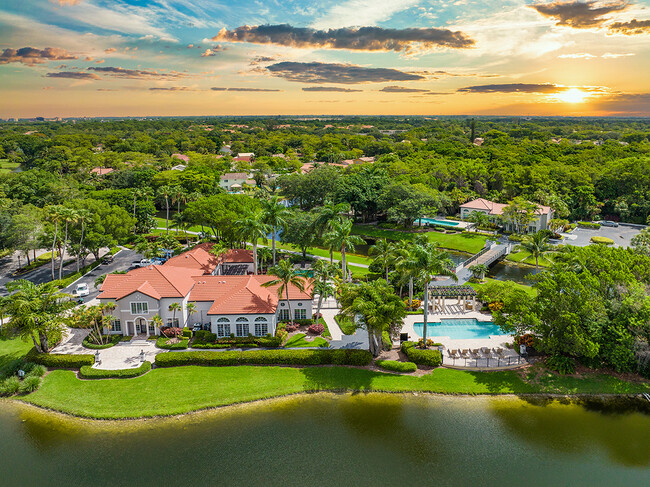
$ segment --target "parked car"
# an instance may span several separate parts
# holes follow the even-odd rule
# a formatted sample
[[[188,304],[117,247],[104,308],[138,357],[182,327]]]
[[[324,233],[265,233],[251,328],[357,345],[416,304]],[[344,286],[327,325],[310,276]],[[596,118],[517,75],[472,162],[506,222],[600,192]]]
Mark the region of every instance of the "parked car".
[[[111,254],[108,254],[103,257],[103,263],[105,264],[109,264],[113,262],[114,258],[115,257]]]
[[[149,259],[144,258],[139,261],[136,261],[132,262],[131,267],[136,268],[144,267],[155,264],[154,263],[151,259]]]
[[[617,222],[605,220],[600,222],[601,226],[614,227],[618,227],[619,225]]]
[[[77,285],[75,289],[75,295],[79,297],[88,296],[89,294],[89,288],[87,284],[85,283],[81,283]]]

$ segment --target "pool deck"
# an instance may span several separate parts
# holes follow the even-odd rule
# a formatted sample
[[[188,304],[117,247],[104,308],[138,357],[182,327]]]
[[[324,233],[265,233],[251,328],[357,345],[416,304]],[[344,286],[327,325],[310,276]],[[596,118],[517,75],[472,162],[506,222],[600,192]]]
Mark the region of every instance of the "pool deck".
[[[512,343],[514,337],[510,335],[491,335],[487,338],[475,339],[452,339],[448,336],[442,336],[428,335],[434,342],[443,344],[443,364],[470,368],[483,367],[500,367],[516,365],[520,363],[519,356],[515,351],[506,347],[506,342]],[[461,313],[454,309],[452,303],[456,304],[456,299],[447,299],[449,312],[428,314],[427,323],[439,322],[441,318],[452,319],[476,319],[480,321],[491,321],[491,316],[475,311],[469,311]],[[482,353],[477,357],[471,357],[467,359],[459,358],[453,359],[448,355],[448,350],[470,350],[479,349],[486,347],[491,350],[500,348],[504,350],[501,359],[492,353],[488,356]],[[421,336],[415,332],[414,323],[423,323],[423,314],[407,315],[403,321],[401,333],[407,333],[410,340],[417,341]]]
[[[470,226],[475,225],[471,222],[459,220],[447,220],[443,217],[438,218],[428,217],[422,217],[422,227],[426,226],[426,220],[437,220],[441,226],[447,226],[450,228],[454,228],[464,230]],[[417,226],[419,225],[419,219],[414,221],[414,225]]]

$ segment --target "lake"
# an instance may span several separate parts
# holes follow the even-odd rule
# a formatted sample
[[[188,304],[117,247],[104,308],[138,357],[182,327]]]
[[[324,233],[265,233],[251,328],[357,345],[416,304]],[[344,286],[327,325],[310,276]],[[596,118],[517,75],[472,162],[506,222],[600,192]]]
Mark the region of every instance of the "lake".
[[[372,394],[315,394],[227,408],[175,418],[130,422],[98,422],[74,419],[0,401],[0,484],[6,487],[35,485],[62,486],[161,486],[240,485],[287,486],[472,485],[572,485],[647,485],[650,473],[650,416],[637,413],[607,414],[574,405],[537,405],[517,398],[461,397]]]

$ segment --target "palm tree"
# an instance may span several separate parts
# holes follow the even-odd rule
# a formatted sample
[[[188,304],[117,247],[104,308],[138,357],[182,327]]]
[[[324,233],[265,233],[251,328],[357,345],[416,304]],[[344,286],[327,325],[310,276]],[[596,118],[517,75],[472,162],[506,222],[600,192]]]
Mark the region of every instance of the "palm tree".
[[[184,324],[185,327],[187,323],[189,320],[190,322],[190,317],[197,312],[197,307],[196,302],[188,302],[186,306],[187,318],[187,319]]]
[[[289,312],[289,319],[292,320],[292,315],[289,297],[289,286],[291,285],[303,292],[305,288],[305,278],[301,276],[288,260],[283,260],[271,268],[268,273],[276,277],[277,278],[262,284],[263,287],[270,287],[279,285],[277,292],[278,298],[282,298],[285,293]]]
[[[272,226],[272,241],[273,263],[274,267],[276,262],[276,236],[278,228],[283,227],[286,223],[285,219],[288,213],[288,209],[283,205],[279,203],[279,196],[275,195],[269,200],[262,203],[263,213],[263,222]]]
[[[489,271],[489,267],[487,265],[483,264],[474,264],[468,268],[472,273],[474,278],[478,280],[483,281],[485,278],[486,273]]]
[[[159,333],[163,325],[162,317],[161,319],[160,315],[156,314],[157,315],[154,315],[151,321],[151,323],[154,328],[154,330],[158,329]]]
[[[68,241],[68,232],[70,224],[73,224],[77,222],[79,218],[79,214],[76,210],[69,208],[63,208],[61,211],[62,220],[65,224],[65,234],[61,251],[59,257],[59,280],[62,279],[62,271],[64,256]]]
[[[552,251],[553,247],[548,241],[550,236],[545,232],[539,231],[534,234],[525,236],[523,240],[520,244],[521,248],[527,251],[535,258],[536,264],[536,273],[539,273],[539,258],[547,255]]]
[[[262,238],[264,242],[268,241],[266,237],[270,226],[263,222],[261,212],[249,212],[244,218],[235,222],[240,237],[245,241],[250,240],[253,246],[254,274],[258,275],[258,260],[257,255],[258,239]]]
[[[54,225],[54,235],[51,253],[51,277],[53,281],[55,278],[55,250],[57,245],[58,233],[58,229],[59,223],[63,220],[63,216],[62,212],[65,208],[59,204],[54,206],[50,206],[46,208],[48,214],[48,218]]]
[[[428,292],[430,283],[434,276],[441,275],[451,277],[454,281],[458,281],[455,273],[451,270],[454,266],[452,261],[447,253],[439,250],[434,243],[416,244],[404,265],[410,269],[419,281],[423,283],[424,290],[423,340],[426,347],[428,308]]]
[[[173,190],[172,195],[172,201],[177,203],[177,214],[180,213],[180,207],[181,203],[186,203],[188,200],[188,194],[182,186],[173,186],[172,189]]]
[[[158,198],[163,200],[165,204],[166,210],[166,226],[167,234],[169,234],[169,213],[170,199],[173,193],[173,188],[167,185],[166,185],[159,188],[157,194]]]
[[[378,239],[375,244],[369,248],[369,255],[375,255],[374,263],[376,262],[380,264],[385,273],[386,283],[389,283],[389,271],[391,266],[395,261],[397,246],[394,242],[390,242],[385,239]]]
[[[316,216],[313,223],[313,229],[321,239],[326,231],[331,229],[332,222],[338,220],[342,220],[345,214],[350,211],[350,205],[347,203],[334,204],[330,201],[326,201],[324,205],[321,207],[314,209]],[[333,263],[333,249],[330,247],[330,263]]]
[[[79,262],[83,247],[84,234],[85,230],[85,224],[93,222],[90,211],[86,209],[77,210],[78,214],[78,219],[81,224],[81,235],[79,243],[79,253],[76,260],[76,269],[78,273],[80,267]],[[85,261],[85,255],[84,258]]]
[[[187,230],[189,224],[186,217],[184,212],[182,213],[177,213],[173,216],[172,221],[173,219],[174,226],[177,230],[178,235],[178,229],[183,230],[186,241],[186,245],[188,243],[188,239]]]
[[[489,216],[485,213],[478,211],[472,211],[469,215],[467,219],[471,222],[476,223],[477,226],[482,227],[486,227],[490,225],[490,221]]]
[[[362,245],[366,243],[360,236],[351,234],[352,226],[352,221],[348,219],[340,221],[334,220],[332,223],[332,229],[323,236],[324,242],[332,248],[340,249],[341,253],[341,264],[344,280],[347,280],[346,250],[349,250],[354,253],[355,245]]]
[[[268,262],[272,259],[272,252],[270,248],[266,247],[262,247],[258,249],[258,256],[262,270],[262,272],[264,268],[264,264]]]
[[[312,300],[317,293],[319,297],[315,316],[317,321],[320,314],[323,299],[327,299],[329,297],[334,295],[335,291],[334,285],[332,283],[333,278],[340,274],[338,267],[319,258],[312,266],[313,275],[312,278],[313,287],[312,292]]]
[[[173,314],[172,321],[172,327],[176,327],[175,315],[177,311],[181,311],[182,309],[181,305],[177,302],[173,302],[175,303],[170,304],[168,308],[172,313]]]
[[[11,318],[11,325],[18,330],[21,337],[25,340],[32,340],[37,351],[43,353],[49,352],[53,344],[49,342],[49,336],[63,333],[64,328],[63,321],[65,312],[74,306],[68,295],[60,292],[55,284],[51,282],[40,284],[35,284],[26,280],[16,280],[6,284],[7,290],[12,293],[9,297],[5,310]]]

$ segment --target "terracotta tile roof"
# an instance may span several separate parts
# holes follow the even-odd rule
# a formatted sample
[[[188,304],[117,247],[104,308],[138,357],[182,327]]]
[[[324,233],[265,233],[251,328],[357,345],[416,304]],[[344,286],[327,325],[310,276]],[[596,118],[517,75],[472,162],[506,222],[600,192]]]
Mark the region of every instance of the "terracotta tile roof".
[[[253,263],[253,254],[252,250],[246,249],[233,249],[227,253],[222,255],[222,259],[224,263]]]
[[[164,297],[185,297],[195,284],[193,277],[200,275],[200,271],[188,268],[157,266],[149,266],[130,271],[126,274],[109,274],[102,285],[98,298],[119,300],[137,291],[157,299]]]
[[[222,176],[221,175],[221,180],[239,179],[243,179],[244,180],[248,178],[248,175],[245,173],[227,173]]]
[[[214,244],[208,243],[203,243],[196,246],[192,249],[177,256],[173,257],[166,262],[163,267],[169,266],[172,267],[188,268],[197,270],[204,274],[211,274],[219,263],[219,258],[209,253]]]
[[[497,203],[481,198],[476,199],[460,205],[460,208],[464,208],[472,210],[477,210],[488,211],[490,215],[501,215],[505,207],[508,206],[507,204]],[[551,210],[549,206],[538,205],[537,215],[541,215],[548,214]]]
[[[92,174],[103,175],[109,174],[113,172],[115,170],[112,168],[108,168],[96,167],[92,169],[91,169],[90,173]]]
[[[189,301],[203,301],[214,302],[207,314],[266,314],[275,313],[279,299],[277,293],[278,286],[263,287],[262,283],[272,280],[274,276],[208,276],[195,278],[196,283],[189,296]],[[293,286],[289,286],[289,299],[294,300],[311,300],[310,290],[302,292]]]

